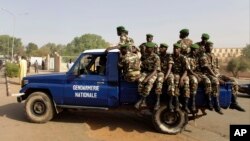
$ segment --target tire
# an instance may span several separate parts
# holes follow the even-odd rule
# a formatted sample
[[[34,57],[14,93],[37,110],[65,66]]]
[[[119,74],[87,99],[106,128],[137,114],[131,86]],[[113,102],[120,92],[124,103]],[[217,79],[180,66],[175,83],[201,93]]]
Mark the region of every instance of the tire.
[[[157,111],[156,110],[152,116],[152,120],[153,124],[157,131],[162,133],[169,134],[176,134],[182,131],[182,130],[185,126],[187,124],[188,120],[187,114],[186,114],[180,110],[173,112],[172,113],[167,111],[167,106],[161,106]]]
[[[39,123],[44,123],[52,119],[55,113],[54,106],[51,100],[48,95],[42,92],[34,92],[28,97],[25,103],[25,110],[27,118],[32,122]]]

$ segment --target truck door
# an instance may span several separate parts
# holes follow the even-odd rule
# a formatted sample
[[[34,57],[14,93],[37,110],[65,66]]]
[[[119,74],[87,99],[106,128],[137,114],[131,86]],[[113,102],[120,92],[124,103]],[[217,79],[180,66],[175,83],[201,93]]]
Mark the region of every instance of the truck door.
[[[68,76],[67,83],[65,87],[64,98],[64,104],[67,105],[88,106],[94,106],[107,107],[108,105],[108,92],[110,88],[109,87],[107,82],[106,71],[106,55],[101,55],[85,54],[83,57],[76,62],[71,69],[72,73],[69,73]]]

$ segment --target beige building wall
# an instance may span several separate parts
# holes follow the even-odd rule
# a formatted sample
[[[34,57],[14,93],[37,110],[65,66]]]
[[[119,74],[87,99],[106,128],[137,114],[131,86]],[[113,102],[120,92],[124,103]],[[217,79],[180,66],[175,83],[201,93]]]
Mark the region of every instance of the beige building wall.
[[[242,51],[243,48],[215,48],[214,47],[213,52],[217,58],[218,58],[221,63],[223,63],[227,62],[232,58],[239,57],[241,55]]]

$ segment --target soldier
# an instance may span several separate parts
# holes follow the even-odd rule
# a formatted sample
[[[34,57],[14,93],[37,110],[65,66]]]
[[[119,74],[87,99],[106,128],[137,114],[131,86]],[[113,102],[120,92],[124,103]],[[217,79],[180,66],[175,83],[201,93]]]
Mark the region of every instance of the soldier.
[[[236,80],[225,75],[221,74],[220,75],[219,68],[218,58],[216,58],[214,71],[219,80],[220,84],[223,84],[227,82],[230,82],[232,85],[231,89],[232,93],[231,103],[229,108],[231,109],[235,109],[239,111],[245,112],[245,110],[238,104],[237,99],[238,91],[239,87],[238,89],[238,84]]]
[[[189,66],[186,57],[180,53],[181,49],[181,44],[177,43],[176,42],[173,46],[174,48],[174,52],[173,57],[174,63],[172,67],[172,71],[174,76],[175,95],[174,93],[176,100],[175,98],[176,104],[176,110],[179,109],[179,102],[178,98],[180,91],[180,87],[183,87],[183,94],[184,100],[183,107],[182,107],[185,112],[190,113],[189,109],[188,108],[188,103],[190,95],[189,86],[189,79],[187,76],[187,70]]]
[[[185,56],[190,52],[190,46],[191,46],[193,42],[192,40],[188,38],[189,34],[189,30],[187,29],[182,29],[180,32],[179,39],[180,37],[180,40],[176,42],[179,43],[181,46],[181,54]]]
[[[140,59],[137,55],[133,53],[128,51],[129,45],[125,44],[120,46],[120,51],[122,55],[119,60],[118,66],[122,69],[124,78],[126,81],[131,82],[137,81],[140,76]]]
[[[216,74],[213,69],[215,66],[215,57],[213,53],[211,53],[213,48],[213,43],[208,41],[206,45],[205,46],[205,52],[200,59],[200,66],[203,74],[208,76],[211,82],[212,86],[212,91],[211,96],[212,94],[213,99],[215,99],[214,107],[216,112],[220,114],[223,114],[220,107],[219,100],[219,80],[216,76]],[[209,103],[211,103],[211,99],[209,99]]]
[[[141,99],[135,104],[135,108],[139,109],[141,107],[145,107],[147,106],[146,102],[146,98],[149,94],[157,77],[157,74],[160,70],[160,60],[159,56],[154,53],[154,49],[155,45],[154,43],[149,42],[145,44],[146,48],[145,50],[145,54],[147,57],[141,63],[141,75],[138,81],[139,81],[138,88],[138,92],[141,96]]]
[[[158,53],[158,45],[157,44],[153,42],[153,35],[151,34],[146,34],[146,40],[147,42],[143,43],[144,45],[148,42],[152,43],[154,43],[154,51],[157,55]]]
[[[209,39],[210,37],[207,33],[203,33],[201,37],[201,41],[196,43],[197,44],[201,47],[198,49],[198,56],[199,54],[202,55],[205,51],[205,45]]]
[[[160,96],[162,93],[162,91],[163,83],[166,82],[168,86],[167,93],[169,96],[171,100],[168,101],[169,106],[168,107],[171,112],[173,112],[173,108],[172,101],[174,94],[174,77],[171,71],[172,66],[174,62],[172,56],[166,52],[168,48],[168,45],[164,43],[162,43],[161,45],[160,43],[159,54],[159,55],[161,63],[161,71],[157,73],[156,87],[155,92],[157,96],[157,101],[154,109],[157,110],[160,106]]]
[[[133,50],[132,49],[132,45],[133,47],[134,42],[132,38],[128,37],[128,31],[122,26],[118,26],[117,29],[117,34],[120,38],[120,40],[118,44],[119,45],[117,45],[113,47],[108,47],[105,52],[109,52],[107,51],[114,49],[119,49],[120,45],[127,44],[129,45],[129,51]]]

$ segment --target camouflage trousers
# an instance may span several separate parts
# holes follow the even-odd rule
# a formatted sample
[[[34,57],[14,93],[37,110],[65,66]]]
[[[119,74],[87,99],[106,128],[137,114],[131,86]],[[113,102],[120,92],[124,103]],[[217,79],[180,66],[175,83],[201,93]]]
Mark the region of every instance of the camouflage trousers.
[[[149,75],[151,74],[149,73],[144,73],[146,72],[142,73],[141,74],[141,75],[138,81],[138,92],[140,95],[145,97],[149,95],[154,83],[155,82],[157,78],[157,74],[153,75],[146,83],[143,83],[144,79]]]
[[[238,92],[239,87],[238,89],[238,84],[236,80],[227,76],[219,74],[221,75],[218,76],[219,80],[221,80],[225,82],[231,82],[232,86],[232,90],[231,88],[232,92],[232,94],[236,96],[237,96]]]
[[[174,77],[172,73],[170,73],[166,81],[163,79],[165,79],[164,76],[165,76],[163,72],[160,72],[157,74],[156,85],[155,93],[160,95],[161,93],[162,95],[162,91],[163,83],[166,83],[168,87],[167,92],[167,94],[174,96]]]
[[[211,85],[212,89],[211,94],[213,96],[217,96],[215,97],[219,96],[219,79],[218,78],[211,75],[207,75],[210,81],[211,81]]]
[[[174,88],[175,94],[173,95],[178,96],[180,95],[180,88],[179,84],[180,78],[181,76],[178,74],[173,74],[174,78]],[[184,78],[183,94],[184,97],[190,97],[190,91],[189,84],[189,80],[188,76]]]
[[[200,79],[200,82],[203,84],[205,92],[206,95],[210,95],[212,91],[211,82],[207,75],[206,75],[202,74],[204,75],[199,75]]]
[[[194,75],[189,75],[188,78],[189,76],[190,90],[190,94],[195,95],[196,95],[198,87],[198,78]]]
[[[137,81],[140,77],[140,71],[132,71],[130,72],[126,72],[128,73],[124,74],[124,80],[128,81],[129,82],[133,82]]]

